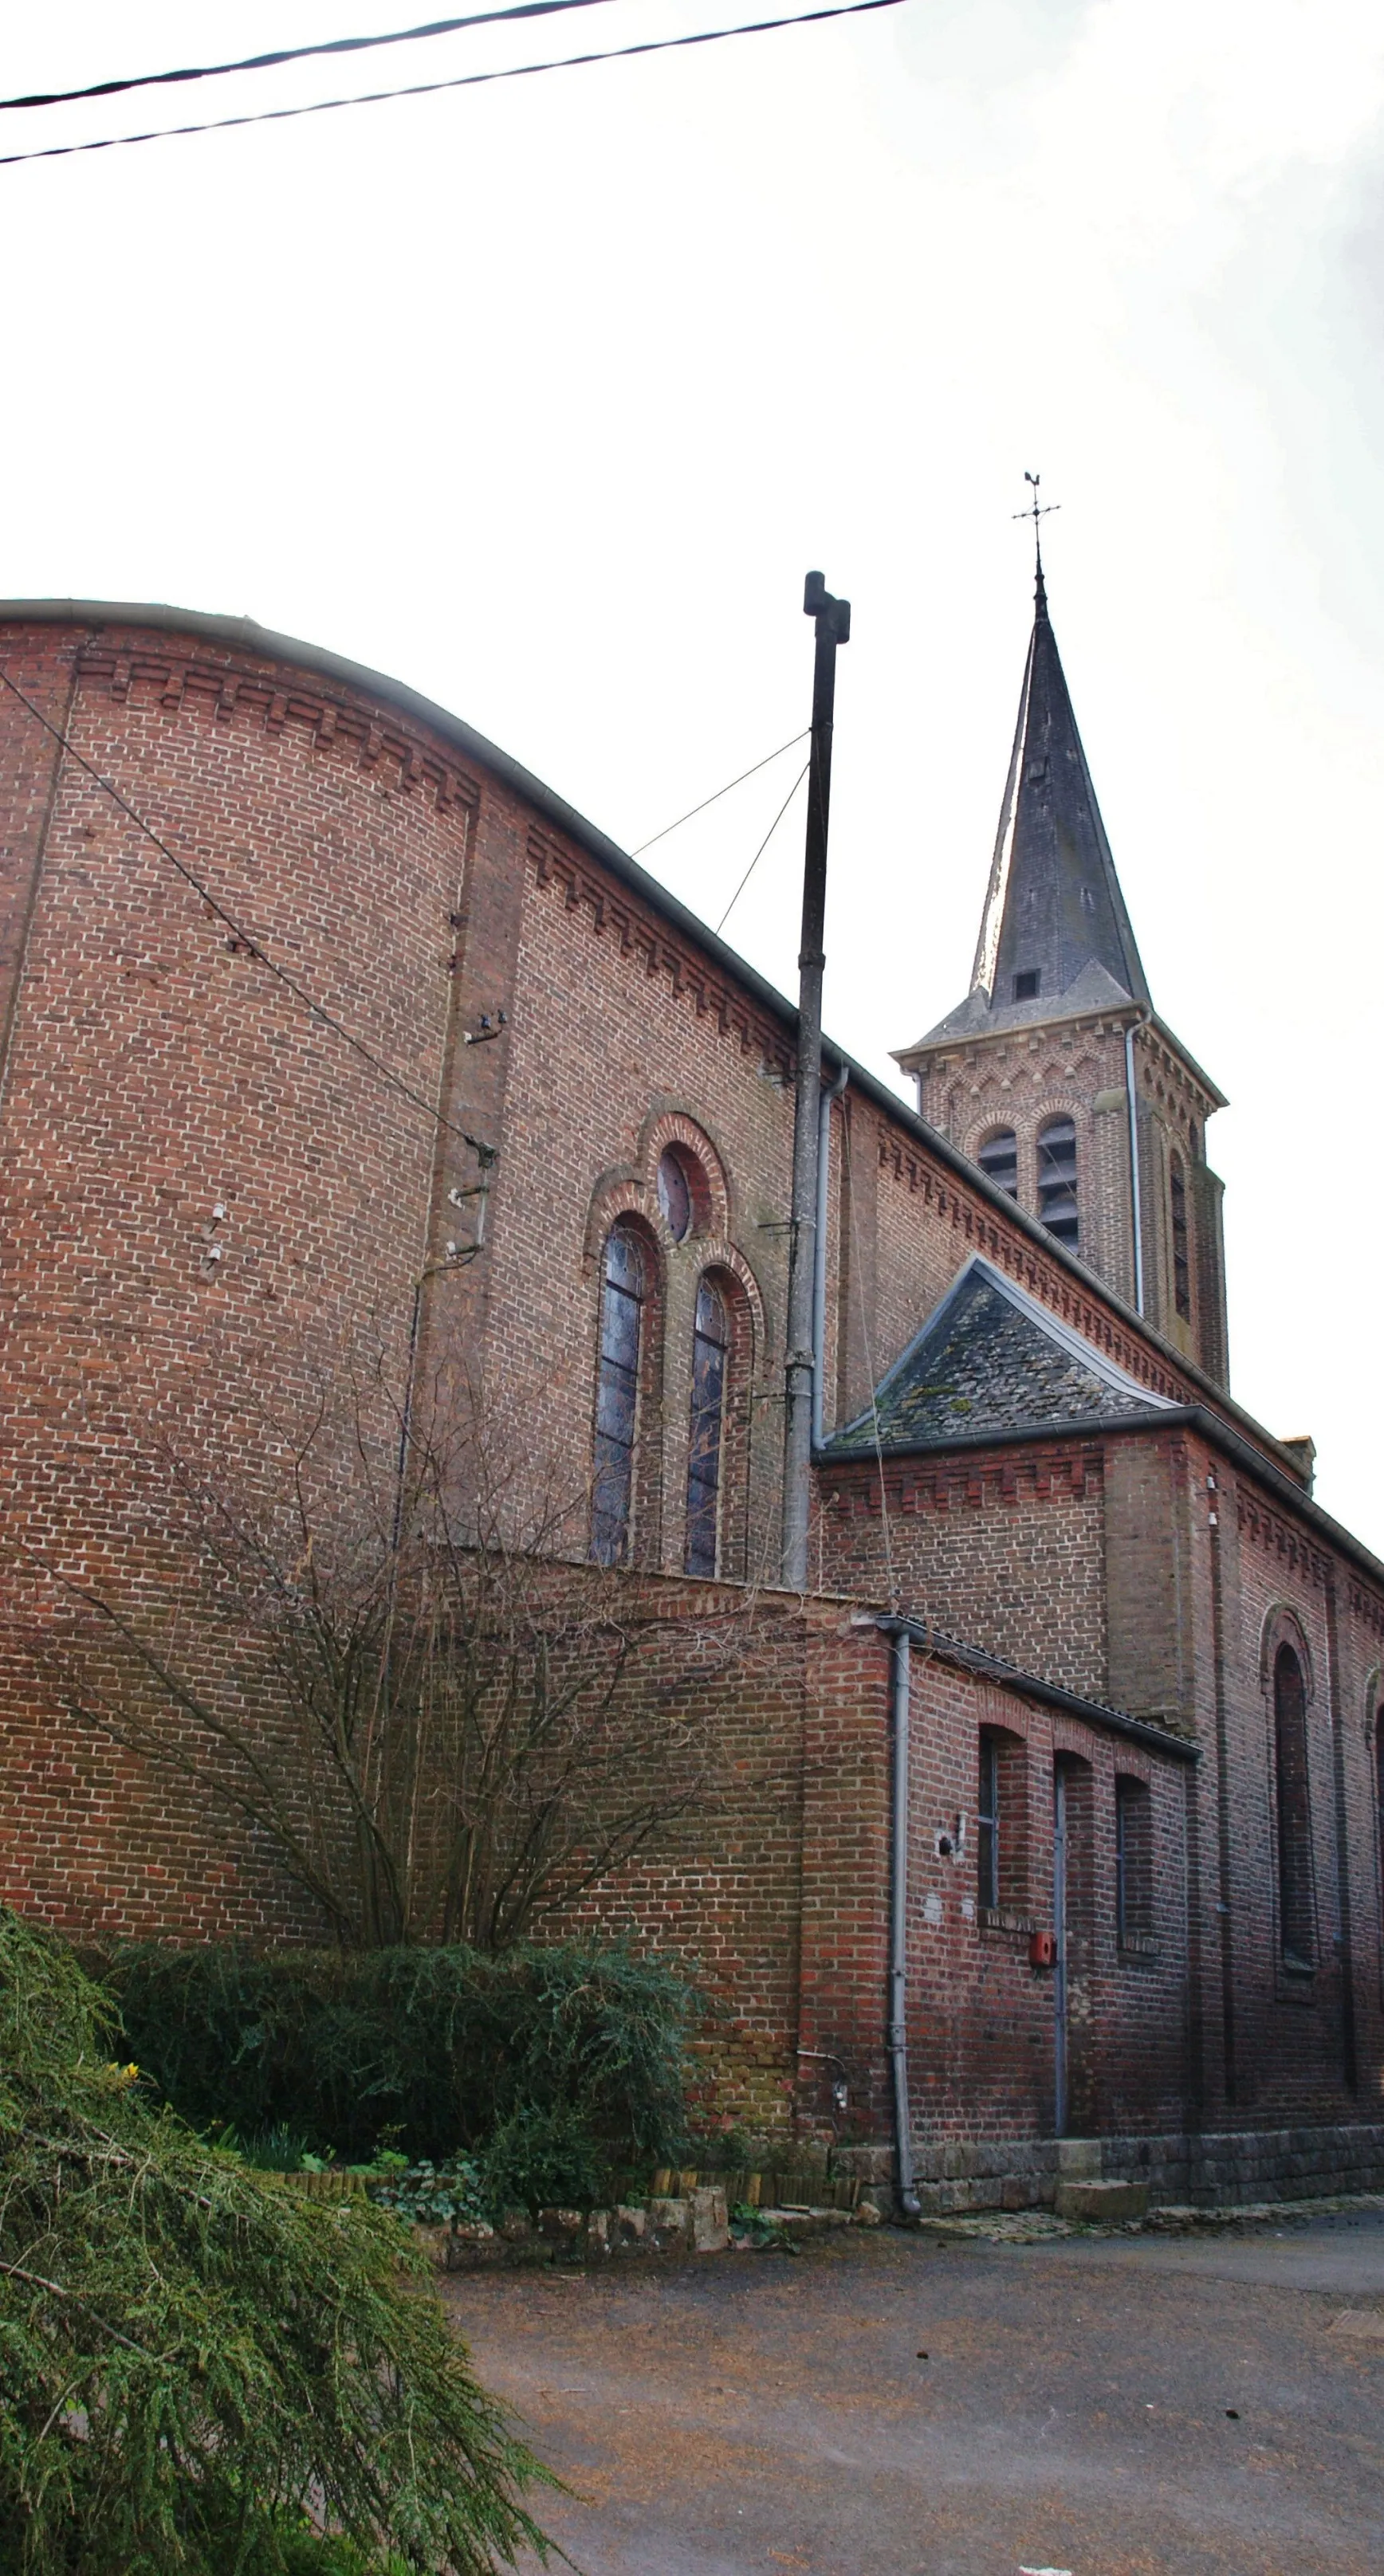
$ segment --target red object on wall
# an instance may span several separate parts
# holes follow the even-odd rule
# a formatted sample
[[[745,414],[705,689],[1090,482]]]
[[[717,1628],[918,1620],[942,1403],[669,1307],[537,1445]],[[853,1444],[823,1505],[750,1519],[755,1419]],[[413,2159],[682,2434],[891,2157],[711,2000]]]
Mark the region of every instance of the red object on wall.
[[[1033,1931],[1030,1939],[1029,1952],[1030,1963],[1034,1968],[1051,1969],[1056,1963],[1056,1938],[1052,1929],[1040,1928]]]

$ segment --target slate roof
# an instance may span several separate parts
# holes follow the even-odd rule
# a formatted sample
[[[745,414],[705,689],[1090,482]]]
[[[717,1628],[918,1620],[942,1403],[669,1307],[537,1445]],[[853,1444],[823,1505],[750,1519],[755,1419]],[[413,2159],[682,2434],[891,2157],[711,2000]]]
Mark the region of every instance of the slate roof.
[[[1133,1003],[1151,1011],[1151,998],[1119,884],[1053,633],[1040,563],[1037,578],[1034,622],[1025,669],[1019,712],[969,996],[917,1045],[993,1028],[1031,1026],[1072,1013]],[[1037,975],[1037,991],[1016,1001],[1015,977]]]
[[[1172,1400],[1144,1387],[980,1256],[973,1257],[876,1391],[875,1405],[828,1440],[823,1453],[828,1459],[874,1455],[876,1440],[886,1453],[957,1439],[1139,1417],[1167,1408]]]

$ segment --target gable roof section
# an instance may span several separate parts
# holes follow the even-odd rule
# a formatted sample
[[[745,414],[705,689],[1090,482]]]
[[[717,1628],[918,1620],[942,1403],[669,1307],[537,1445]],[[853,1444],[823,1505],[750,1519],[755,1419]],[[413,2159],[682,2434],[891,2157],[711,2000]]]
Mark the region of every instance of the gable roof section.
[[[921,1329],[879,1385],[873,1405],[824,1445],[831,1459],[915,1447],[956,1438],[1138,1419],[1177,1408],[1174,1399],[1154,1394],[979,1255],[968,1261]]]

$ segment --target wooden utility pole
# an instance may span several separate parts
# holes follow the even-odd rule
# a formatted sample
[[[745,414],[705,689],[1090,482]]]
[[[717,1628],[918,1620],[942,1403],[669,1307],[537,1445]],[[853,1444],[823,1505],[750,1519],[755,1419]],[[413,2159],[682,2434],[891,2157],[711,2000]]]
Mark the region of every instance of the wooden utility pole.
[[[804,611],[815,623],[815,655],[801,938],[785,1387],[786,1391],[781,1574],[784,1587],[802,1592],[807,1586],[814,1377],[822,1356],[813,1349],[813,1287],[819,1141],[824,924],[836,652],[850,635],[850,604],[827,593],[821,572],[809,572],[805,582]]]

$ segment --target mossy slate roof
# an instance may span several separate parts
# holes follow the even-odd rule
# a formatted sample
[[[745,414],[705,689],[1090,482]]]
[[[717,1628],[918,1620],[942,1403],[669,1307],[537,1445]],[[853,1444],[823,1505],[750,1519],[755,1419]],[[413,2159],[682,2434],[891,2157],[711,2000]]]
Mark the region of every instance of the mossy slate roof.
[[[1138,1417],[1163,1409],[1169,1401],[1144,1387],[981,1258],[974,1257],[875,1392],[875,1405],[825,1443],[825,1457],[872,1456],[877,1443],[887,1452],[983,1435]]]

